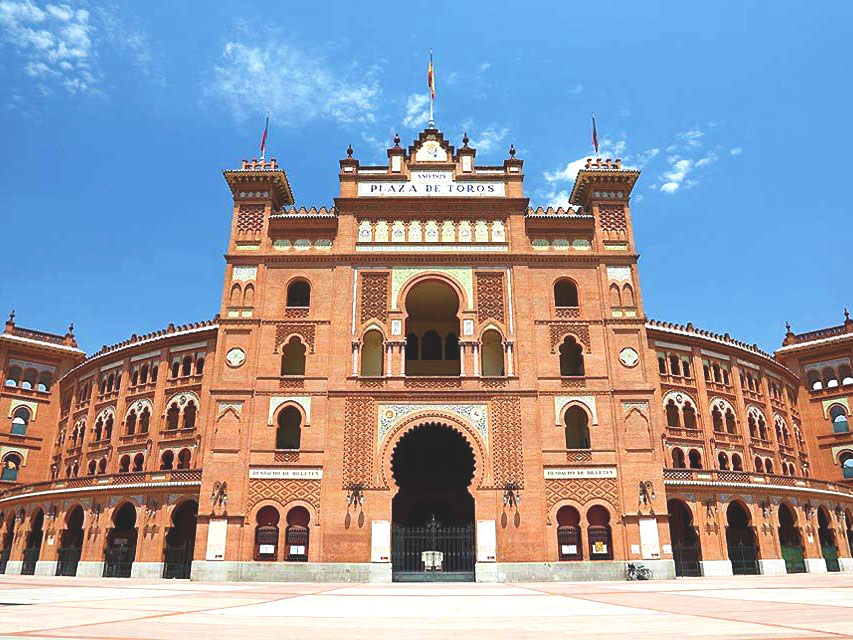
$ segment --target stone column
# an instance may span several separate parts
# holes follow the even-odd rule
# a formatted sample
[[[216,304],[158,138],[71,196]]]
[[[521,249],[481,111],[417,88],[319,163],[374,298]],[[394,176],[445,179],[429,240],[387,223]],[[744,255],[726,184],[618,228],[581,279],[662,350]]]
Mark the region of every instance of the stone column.
[[[505,372],[506,370],[506,375],[510,377],[514,376],[513,349],[514,343],[510,340],[506,340],[504,343],[505,349],[506,365]]]
[[[402,341],[400,344],[400,363],[399,376],[406,376],[406,342]]]
[[[352,340],[352,376],[359,376],[359,363],[360,355],[361,341],[357,340]]]
[[[473,363],[474,375],[476,377],[480,377],[481,373],[480,372],[479,347],[479,343],[475,342],[472,345],[472,349],[474,361]]]
[[[783,575],[787,573],[784,560],[781,554],[781,548],[778,538],[778,516],[775,505],[773,505],[769,498],[759,498],[754,509],[754,517],[755,527],[759,549],[759,570],[762,575]]]
[[[715,495],[698,496],[696,520],[702,522],[699,533],[702,555],[700,565],[703,577],[732,575],[732,567],[727,555],[725,536],[725,519],[724,506],[720,503]]]
[[[393,343],[389,341],[386,345],[386,355],[385,376],[390,378],[393,374],[392,367]]]
[[[826,563],[823,557],[818,534],[817,505],[809,500],[800,508],[798,508],[798,522],[801,518],[804,524],[803,528],[806,571],[810,573],[826,573]]]
[[[460,377],[466,377],[465,364],[466,354],[468,343],[466,342],[460,341],[459,345],[460,351]]]

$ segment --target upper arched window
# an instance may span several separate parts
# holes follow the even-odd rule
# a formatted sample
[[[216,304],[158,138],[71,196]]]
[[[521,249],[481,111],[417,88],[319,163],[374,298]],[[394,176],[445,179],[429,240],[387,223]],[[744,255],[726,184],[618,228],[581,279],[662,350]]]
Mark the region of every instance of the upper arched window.
[[[692,469],[702,469],[701,455],[699,451],[695,449],[691,449],[688,454],[689,466]]]
[[[20,406],[14,410],[11,428],[11,433],[18,435],[25,435],[31,418],[31,415],[28,407]]]
[[[834,433],[845,433],[849,430],[847,413],[843,406],[836,404],[831,407],[829,411],[830,419],[831,419]]]
[[[554,285],[554,302],[556,307],[578,307],[578,292],[576,284],[570,280],[564,279],[557,281]]]
[[[311,290],[308,282],[304,280],[295,280],[288,285],[286,304],[287,308],[294,307],[309,307]]]
[[[568,409],[565,414],[565,427],[566,449],[590,449],[590,435],[588,425],[588,415],[584,410],[577,406],[573,406]]]
[[[305,376],[306,350],[305,346],[297,336],[292,336],[282,350],[281,367],[281,376]]]
[[[364,336],[361,351],[361,365],[360,376],[382,376],[384,367],[384,344],[383,337],[380,331],[373,329],[366,332]]]
[[[584,376],[584,362],[582,352],[582,348],[573,337],[567,336],[563,341],[559,349],[560,357],[560,376]]]
[[[0,473],[0,480],[13,482],[17,481],[18,473],[21,463],[21,458],[18,454],[12,453],[8,453],[2,460],[2,473]]]
[[[495,330],[491,329],[484,332],[482,338],[482,350],[481,354],[482,364],[482,376],[504,376],[504,354],[501,334]]]
[[[841,454],[840,460],[842,471],[843,478],[848,479],[853,478],[853,454],[846,452]]]
[[[12,366],[7,370],[5,385],[12,387],[17,387],[20,383],[22,375],[22,371],[20,367],[16,366]]]
[[[277,421],[276,442],[276,449],[299,449],[301,441],[301,432],[302,416],[298,409],[292,406],[284,408],[279,414]]]

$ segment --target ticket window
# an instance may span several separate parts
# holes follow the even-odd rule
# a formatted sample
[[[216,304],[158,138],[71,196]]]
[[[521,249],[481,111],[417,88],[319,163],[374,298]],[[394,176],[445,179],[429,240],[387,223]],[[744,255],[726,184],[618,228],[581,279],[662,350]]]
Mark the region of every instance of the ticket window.
[[[286,549],[285,553],[287,561],[300,562],[307,562],[309,545],[310,533],[309,527],[310,515],[308,511],[304,507],[298,506],[291,509],[287,515],[287,526],[285,536]]]
[[[557,522],[558,552],[559,560],[563,561],[568,560],[578,560],[582,559],[582,545],[580,523],[580,515],[576,508],[567,505],[560,508],[557,514]]]
[[[275,561],[278,557],[279,524],[280,514],[276,508],[271,506],[266,506],[259,511],[256,518],[257,522],[255,533],[255,546],[254,559],[258,561]]]
[[[610,516],[609,511],[601,505],[595,505],[587,512],[589,551],[591,560],[610,560],[613,556],[611,532],[609,524]]]

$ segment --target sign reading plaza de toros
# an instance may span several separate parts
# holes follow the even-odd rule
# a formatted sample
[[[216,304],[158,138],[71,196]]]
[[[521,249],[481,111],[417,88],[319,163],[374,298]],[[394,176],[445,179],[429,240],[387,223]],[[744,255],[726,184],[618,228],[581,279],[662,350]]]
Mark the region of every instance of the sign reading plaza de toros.
[[[505,193],[504,183],[500,181],[455,181],[451,171],[411,171],[411,181],[361,181],[358,185],[358,196],[401,197],[443,196],[448,197],[503,197]]]

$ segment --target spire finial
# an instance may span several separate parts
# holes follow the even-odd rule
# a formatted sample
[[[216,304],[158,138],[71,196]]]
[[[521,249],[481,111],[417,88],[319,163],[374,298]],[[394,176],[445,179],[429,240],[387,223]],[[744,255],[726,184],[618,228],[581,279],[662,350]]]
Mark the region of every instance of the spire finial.
[[[790,323],[786,321],[785,325],[787,332],[791,332],[792,328]]]
[[[849,311],[847,307],[845,307],[844,310],[845,321],[850,321],[850,315]]]
[[[509,150],[509,154],[511,158],[514,158],[515,157],[516,151],[513,144],[511,144]]]
[[[394,144],[395,148],[399,148],[401,139],[400,138],[399,133],[395,133],[394,140]]]
[[[350,143],[347,149],[346,154],[347,152],[347,157],[350,158],[353,156],[353,148],[351,143]]]
[[[8,322],[14,324],[14,321],[16,313],[14,309],[12,309],[10,313],[9,319]]]
[[[68,329],[68,333],[71,335],[73,335],[74,329],[74,324],[72,321],[69,325]]]
[[[467,148],[470,140],[467,134],[467,132],[465,132],[462,137],[463,147]]]

